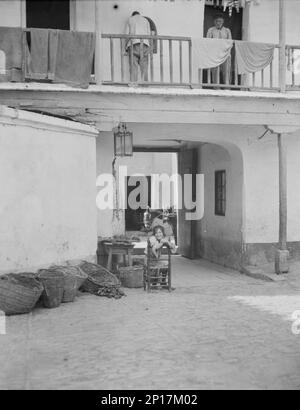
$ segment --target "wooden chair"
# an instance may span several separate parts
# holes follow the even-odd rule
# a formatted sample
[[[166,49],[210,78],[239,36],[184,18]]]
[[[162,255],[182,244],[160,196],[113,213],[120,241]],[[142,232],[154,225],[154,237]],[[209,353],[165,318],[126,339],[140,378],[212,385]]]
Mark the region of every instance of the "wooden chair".
[[[149,292],[154,289],[167,289],[170,291],[172,290],[171,283],[171,251],[169,246],[165,245],[162,249],[161,255],[159,259],[156,259],[152,254],[151,245],[148,239],[147,246],[147,252],[146,263],[144,267],[144,290]]]

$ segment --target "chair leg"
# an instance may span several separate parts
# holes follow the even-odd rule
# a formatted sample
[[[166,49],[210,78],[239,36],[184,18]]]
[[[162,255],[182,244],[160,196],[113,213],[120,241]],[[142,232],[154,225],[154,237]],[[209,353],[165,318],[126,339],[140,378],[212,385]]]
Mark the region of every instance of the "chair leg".
[[[144,265],[143,280],[144,291],[146,291],[146,281],[147,269]]]

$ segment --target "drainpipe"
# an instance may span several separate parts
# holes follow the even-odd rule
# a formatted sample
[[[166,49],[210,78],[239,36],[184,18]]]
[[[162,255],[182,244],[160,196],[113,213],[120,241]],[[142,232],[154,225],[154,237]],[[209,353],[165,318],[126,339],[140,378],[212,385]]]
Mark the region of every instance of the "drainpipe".
[[[280,91],[284,93],[285,91],[286,93],[286,0],[279,0],[279,77]]]
[[[277,274],[289,273],[289,263],[288,265],[289,252],[287,246],[287,152],[286,145],[283,134],[278,134],[279,167],[279,247],[276,252],[275,261],[275,270]]]

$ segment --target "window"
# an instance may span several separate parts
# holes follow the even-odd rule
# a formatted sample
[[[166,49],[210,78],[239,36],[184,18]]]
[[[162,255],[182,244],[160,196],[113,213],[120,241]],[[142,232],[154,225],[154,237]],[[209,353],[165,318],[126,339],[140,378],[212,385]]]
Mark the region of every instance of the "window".
[[[70,30],[70,0],[26,0],[26,15],[27,27],[32,28],[59,29],[64,30]]]
[[[215,174],[215,213],[216,215],[225,216],[226,212],[226,172],[227,171],[224,170],[220,171],[216,171]]]

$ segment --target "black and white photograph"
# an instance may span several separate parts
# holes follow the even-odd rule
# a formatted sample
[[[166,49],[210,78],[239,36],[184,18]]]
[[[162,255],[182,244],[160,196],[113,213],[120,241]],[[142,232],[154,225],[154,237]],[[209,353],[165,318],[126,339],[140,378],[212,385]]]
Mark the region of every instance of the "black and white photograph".
[[[0,391],[95,391],[86,408],[201,405],[204,390],[300,390],[300,45],[300,0],[0,0]]]

